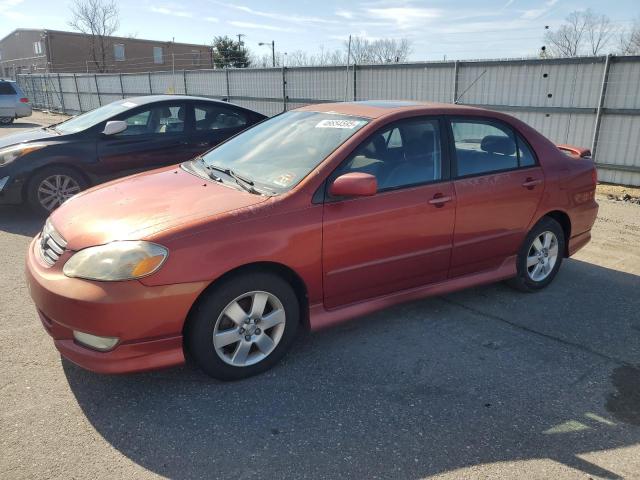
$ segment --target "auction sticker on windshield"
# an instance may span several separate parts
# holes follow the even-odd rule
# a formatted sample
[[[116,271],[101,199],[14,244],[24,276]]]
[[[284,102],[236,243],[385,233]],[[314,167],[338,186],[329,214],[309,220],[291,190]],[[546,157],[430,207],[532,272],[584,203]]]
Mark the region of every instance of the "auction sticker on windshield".
[[[353,129],[363,124],[363,121],[351,120],[344,120],[326,119],[319,122],[314,128],[326,128],[349,129]]]

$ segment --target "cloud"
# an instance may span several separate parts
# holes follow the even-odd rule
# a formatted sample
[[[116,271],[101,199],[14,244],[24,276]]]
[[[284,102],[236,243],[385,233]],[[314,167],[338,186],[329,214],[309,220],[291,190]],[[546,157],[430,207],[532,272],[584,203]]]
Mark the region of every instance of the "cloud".
[[[150,7],[149,10],[155,13],[171,16],[185,18],[189,18],[193,17],[193,14],[187,11],[168,8],[169,7]]]
[[[27,18],[27,16],[20,12],[12,10],[14,8],[20,5],[24,0],[0,0],[0,12],[3,17],[13,20],[22,20]]]
[[[265,24],[259,24],[250,22],[238,21],[229,21],[228,23],[233,26],[241,28],[254,29],[259,29],[271,31],[284,32],[291,32],[295,31],[294,29]]]
[[[327,24],[340,23],[337,21],[315,16],[304,16],[293,14],[288,14],[271,12],[256,10],[247,6],[211,0],[214,3],[232,9],[238,10],[248,14],[279,21],[290,23],[308,23]]]
[[[413,7],[388,7],[386,8],[367,8],[366,13],[369,17],[373,18],[393,21],[399,29],[404,29],[412,28],[427,21],[433,20],[442,16],[441,10],[437,9]]]
[[[531,9],[523,11],[521,18],[526,19],[536,19],[538,18],[548,10],[545,8],[540,8],[538,9]]]
[[[348,19],[352,19],[354,15],[353,12],[347,10],[339,9],[335,11],[335,15],[341,17]]]
[[[217,23],[219,22],[219,19],[217,17],[213,17],[209,16],[210,17],[205,17],[204,20],[208,22]]]

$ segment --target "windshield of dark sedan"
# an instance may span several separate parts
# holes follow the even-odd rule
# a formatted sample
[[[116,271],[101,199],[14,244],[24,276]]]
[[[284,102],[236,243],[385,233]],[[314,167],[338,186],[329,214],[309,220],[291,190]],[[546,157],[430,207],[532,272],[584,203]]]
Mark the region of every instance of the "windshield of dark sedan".
[[[56,130],[64,134],[71,134],[85,130],[118,114],[138,106],[137,104],[126,100],[111,103],[79,115],[55,126]]]
[[[277,116],[263,122],[235,137],[204,155],[204,162],[208,165],[231,169],[235,173],[269,189],[280,193],[291,189],[338,147],[356,132],[368,123],[368,119],[338,114],[303,111],[292,111]]]

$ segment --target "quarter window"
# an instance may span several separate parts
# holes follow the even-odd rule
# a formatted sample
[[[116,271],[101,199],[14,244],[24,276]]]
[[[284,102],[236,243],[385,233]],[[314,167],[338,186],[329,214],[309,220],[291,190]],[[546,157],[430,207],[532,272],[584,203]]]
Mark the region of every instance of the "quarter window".
[[[482,174],[497,171],[513,169],[518,167],[518,158],[515,138],[511,129],[497,124],[487,122],[470,120],[451,121],[455,146],[457,163],[457,176],[464,176]]]
[[[334,178],[345,173],[356,172],[368,173],[376,177],[379,191],[399,188],[442,180],[442,156],[441,151],[439,121],[432,119],[412,119],[396,123],[391,127],[374,134],[362,144],[356,150],[341,166],[334,174]]]
[[[519,159],[519,167],[525,167],[534,166],[536,163],[535,157],[533,153],[525,141],[517,134],[518,153]]]
[[[248,122],[246,116],[240,112],[227,108],[216,105],[197,105],[194,110],[195,118],[195,130],[201,131],[231,129],[245,126]]]

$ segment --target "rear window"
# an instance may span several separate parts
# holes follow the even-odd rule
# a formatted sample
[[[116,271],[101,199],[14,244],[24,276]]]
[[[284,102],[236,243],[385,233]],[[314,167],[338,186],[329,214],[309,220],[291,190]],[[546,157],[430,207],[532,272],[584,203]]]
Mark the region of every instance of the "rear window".
[[[16,92],[11,84],[7,82],[0,82],[0,95],[14,95],[17,93]]]

